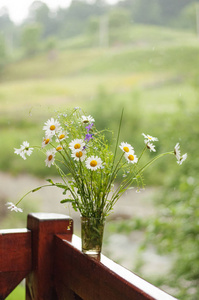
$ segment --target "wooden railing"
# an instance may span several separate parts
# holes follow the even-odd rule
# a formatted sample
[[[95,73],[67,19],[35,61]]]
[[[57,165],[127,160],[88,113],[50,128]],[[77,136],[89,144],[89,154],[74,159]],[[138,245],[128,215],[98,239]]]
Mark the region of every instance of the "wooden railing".
[[[81,241],[77,236],[73,235],[73,220],[65,215],[36,213],[28,215],[27,229],[11,230],[0,230],[0,300],[5,299],[14,288],[26,277],[26,300],[70,300],[74,299],[95,300],[172,300],[176,299],[169,295],[102,255],[100,262],[82,253],[80,245]]]

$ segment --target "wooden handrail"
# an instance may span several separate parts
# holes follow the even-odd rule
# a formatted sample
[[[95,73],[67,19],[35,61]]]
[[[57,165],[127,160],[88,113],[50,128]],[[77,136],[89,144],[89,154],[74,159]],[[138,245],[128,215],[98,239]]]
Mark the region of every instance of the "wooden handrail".
[[[28,215],[28,229],[13,231],[0,230],[0,300],[3,300],[19,283],[22,279],[26,277],[26,300],[70,300],[74,299],[85,300],[173,300],[176,299],[155,287],[131,272],[102,255],[100,262],[86,255],[81,252],[81,241],[77,236],[73,235],[73,222],[71,218],[63,215],[38,213]]]
[[[16,229],[14,230],[0,230],[0,300],[4,300],[14,288],[28,275],[32,268],[32,257],[31,236],[31,232],[26,229]]]
[[[162,291],[121,266],[117,264],[103,255],[101,257],[101,262],[97,261],[81,253],[81,239],[74,235],[71,243],[64,240],[63,235],[57,235],[55,242],[56,247],[55,258],[56,269],[55,270],[55,284],[58,286],[57,291],[68,296],[66,299],[75,299],[69,296],[69,291],[73,291],[83,299],[90,300],[96,299],[97,300],[122,300],[120,299],[129,300],[172,300],[176,299]]]

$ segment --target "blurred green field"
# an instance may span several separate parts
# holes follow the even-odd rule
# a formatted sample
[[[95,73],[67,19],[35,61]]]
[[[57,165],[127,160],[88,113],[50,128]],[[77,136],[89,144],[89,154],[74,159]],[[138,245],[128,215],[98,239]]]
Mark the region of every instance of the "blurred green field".
[[[123,106],[125,110],[121,139],[131,142],[135,140],[141,149],[141,142],[140,136],[142,132],[147,132],[160,137],[160,130],[168,128],[168,120],[180,120],[184,118],[183,114],[194,111],[197,106],[197,93],[196,89],[197,71],[195,67],[199,61],[199,44],[192,34],[184,34],[170,30],[151,27],[142,27],[135,27],[135,44],[127,47],[115,47],[107,49],[91,48],[58,50],[52,60],[46,52],[35,57],[14,62],[7,66],[1,74],[0,93],[0,138],[4,146],[1,150],[0,161],[0,170],[14,173],[25,172],[30,172],[36,175],[44,176],[50,171],[43,167],[43,158],[31,159],[25,162],[20,160],[13,152],[14,147],[18,148],[22,141],[27,140],[34,145],[40,145],[43,134],[42,130],[43,124],[49,117],[54,116],[56,112],[70,106],[80,106],[96,118],[96,125],[101,128],[108,127],[116,132],[121,109]],[[145,36],[148,40],[140,45],[139,41]],[[177,140],[182,137],[182,133],[178,132]],[[169,146],[174,142],[171,136]]]
[[[92,47],[88,48],[74,48],[74,40],[69,41],[67,45],[60,44],[53,56],[47,52],[43,52],[34,57],[16,61],[9,64],[2,70],[0,78],[0,139],[3,146],[0,151],[0,170],[17,174],[27,172],[41,177],[55,173],[54,168],[45,168],[43,155],[34,153],[26,162],[14,154],[14,148],[18,148],[25,139],[32,145],[41,145],[43,134],[42,128],[45,121],[49,118],[56,115],[56,111],[64,111],[65,108],[78,106],[83,108],[89,114],[93,115],[96,120],[96,126],[100,129],[109,128],[116,133],[121,110],[124,106],[124,116],[121,134],[121,140],[134,144],[138,152],[142,149],[143,143],[142,132],[150,134],[159,138],[160,142],[157,147],[158,151],[172,150],[176,142],[181,142],[182,146],[186,146],[186,141],[191,139],[189,132],[194,128],[198,128],[192,115],[198,109],[198,74],[196,66],[199,62],[199,42],[193,34],[155,27],[137,26],[128,34],[135,34],[132,45],[107,48]],[[170,160],[156,163],[152,175],[150,170],[146,175],[150,184],[163,184],[166,175],[170,170]],[[173,127],[177,123],[178,131]],[[145,158],[148,159],[151,153]]]

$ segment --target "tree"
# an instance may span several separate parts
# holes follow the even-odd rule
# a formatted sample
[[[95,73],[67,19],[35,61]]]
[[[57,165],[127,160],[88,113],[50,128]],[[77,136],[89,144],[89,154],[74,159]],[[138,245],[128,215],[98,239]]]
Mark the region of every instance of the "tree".
[[[168,1],[162,0],[158,0],[159,3],[161,8],[162,13],[161,14],[162,22],[165,26],[166,25],[170,24],[171,21],[176,19],[184,8],[192,3],[199,2],[198,0],[166,0]]]
[[[3,34],[1,32],[0,35],[0,71],[4,65],[5,65],[7,56],[7,51],[5,50],[7,50],[5,38]]]
[[[104,14],[106,10],[107,5],[103,4],[103,0],[98,0],[94,2],[90,3],[83,1],[77,0],[73,0],[69,8],[65,9],[60,9],[57,13],[57,17],[59,24],[59,36],[63,38],[80,35],[80,34],[85,33],[86,30],[88,30],[88,25],[90,17],[91,18],[100,16]]]
[[[150,0],[152,1],[144,0],[134,1],[133,12],[133,17],[134,21],[138,23],[151,24],[159,24],[161,19],[161,7],[159,1],[160,0]]]
[[[27,55],[29,56],[33,55],[38,52],[39,48],[39,44],[41,39],[41,27],[39,24],[35,24],[33,25],[27,25],[24,29],[22,33],[21,42],[24,49]]]
[[[129,11],[125,9],[120,8],[115,8],[115,9],[110,11],[109,16],[109,24],[110,28],[114,28],[116,29],[125,27],[130,25],[131,21],[131,19]]]
[[[199,28],[198,29],[197,26],[199,27],[199,4],[197,6],[196,3],[193,3],[191,4],[184,7],[179,15],[179,17],[171,22],[172,26],[174,26],[178,28],[183,28],[188,30],[192,30],[194,32],[199,31]]]
[[[7,45],[7,48],[11,48],[6,50],[8,50],[12,49],[14,44],[15,40],[16,29],[13,22],[10,19],[9,14],[7,8],[2,7],[4,8],[0,9],[0,33],[2,33],[4,37],[4,41]]]
[[[40,1],[34,1],[29,10],[29,15],[27,21],[28,24],[36,23],[41,25],[43,29],[42,34],[42,38],[44,39],[51,36],[56,35],[57,35],[58,27],[58,23],[57,14],[52,12],[46,4]]]

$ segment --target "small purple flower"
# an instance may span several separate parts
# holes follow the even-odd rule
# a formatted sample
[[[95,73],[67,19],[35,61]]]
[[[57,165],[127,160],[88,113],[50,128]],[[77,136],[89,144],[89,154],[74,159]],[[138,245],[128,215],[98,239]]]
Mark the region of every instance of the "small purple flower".
[[[92,123],[85,127],[87,130],[88,133],[92,128],[92,126],[95,124]]]
[[[89,142],[93,137],[93,135],[88,133],[87,133],[85,137],[85,141]]]

